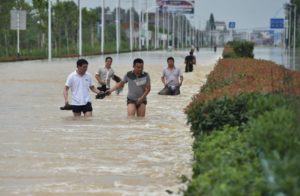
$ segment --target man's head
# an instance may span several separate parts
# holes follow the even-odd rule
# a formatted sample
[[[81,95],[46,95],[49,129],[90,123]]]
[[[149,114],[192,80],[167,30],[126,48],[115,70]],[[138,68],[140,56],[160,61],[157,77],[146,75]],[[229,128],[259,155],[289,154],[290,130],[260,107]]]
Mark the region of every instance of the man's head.
[[[112,57],[106,57],[105,62],[105,67],[109,69],[110,68],[111,68],[112,61],[113,61]]]
[[[88,61],[84,59],[79,59],[77,62],[77,70],[79,75],[84,75],[88,68]]]
[[[167,60],[168,66],[174,66],[174,58],[172,57],[168,57]]]
[[[133,72],[138,75],[140,75],[143,71],[144,61],[140,58],[136,58],[135,60],[134,58],[133,64],[133,68],[134,68]]]

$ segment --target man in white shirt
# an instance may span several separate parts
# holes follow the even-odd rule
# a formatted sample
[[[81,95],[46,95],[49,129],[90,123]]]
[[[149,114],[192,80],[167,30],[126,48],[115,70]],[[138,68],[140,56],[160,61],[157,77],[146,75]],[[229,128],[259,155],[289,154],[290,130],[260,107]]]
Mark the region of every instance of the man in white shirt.
[[[168,65],[167,67],[163,69],[162,73],[161,80],[164,86],[164,88],[157,94],[164,95],[176,95],[180,94],[180,88],[182,84],[183,80],[183,76],[181,70],[174,65],[174,59],[173,57],[169,57],[167,60]]]
[[[70,88],[72,95],[72,102],[71,100],[72,109],[74,116],[81,116],[81,112],[86,117],[92,116],[92,110],[93,110],[91,102],[91,97],[89,91],[90,90],[97,94],[98,93],[100,93],[100,91],[96,89],[94,85],[93,84],[91,75],[87,72],[88,66],[88,62],[84,59],[79,59],[77,62],[77,69],[69,75],[66,81],[63,93],[65,101],[65,107],[69,105],[68,100],[68,92]]]

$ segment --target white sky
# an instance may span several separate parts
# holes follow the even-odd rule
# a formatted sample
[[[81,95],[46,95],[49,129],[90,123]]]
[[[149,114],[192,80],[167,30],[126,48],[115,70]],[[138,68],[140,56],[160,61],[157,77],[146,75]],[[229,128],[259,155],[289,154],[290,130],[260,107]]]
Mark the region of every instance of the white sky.
[[[284,18],[284,13],[283,4],[289,2],[289,0],[195,0],[195,12],[196,24],[199,28],[203,29],[205,26],[207,20],[209,19],[210,13],[213,13],[216,21],[225,21],[227,25],[229,21],[236,21],[236,29],[242,29],[263,28],[261,27],[268,28],[270,25],[270,18]],[[139,9],[140,4],[145,8],[146,1],[147,1],[148,6],[155,6],[155,0],[139,0],[134,0],[134,5]],[[102,0],[81,0],[82,5],[91,7],[95,6],[99,6],[102,4]],[[128,8],[131,0],[120,0],[122,7]],[[105,3],[113,7],[116,5],[118,0],[105,0]]]
[[[244,29],[246,30],[256,28],[268,28],[270,25],[270,18],[284,18],[284,13],[283,4],[291,1],[287,0],[195,0],[195,23],[198,28],[203,29],[205,28],[206,21],[209,19],[210,13],[213,13],[214,17],[216,21],[224,21],[228,25],[228,21],[232,21],[236,22],[236,29]],[[156,0],[133,0],[135,8],[138,10],[141,8],[146,10],[146,1],[149,7],[155,6]],[[82,5],[83,6],[92,8],[97,7],[102,5],[102,0],[80,0]],[[114,8],[116,5],[118,0],[105,0],[106,6]],[[121,4],[121,7],[126,8],[130,7],[131,0],[120,0]],[[78,0],[74,0],[72,1],[78,2]],[[51,1],[56,2],[56,0]]]

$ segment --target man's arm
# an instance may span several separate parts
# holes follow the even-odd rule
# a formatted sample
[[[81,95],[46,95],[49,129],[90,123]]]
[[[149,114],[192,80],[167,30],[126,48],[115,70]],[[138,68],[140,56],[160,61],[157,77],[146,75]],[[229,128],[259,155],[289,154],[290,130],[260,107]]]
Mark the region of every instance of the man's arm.
[[[69,103],[68,102],[68,93],[69,87],[67,86],[65,86],[63,91],[64,101],[65,99],[65,104]]]
[[[180,79],[179,87],[180,86],[181,86],[183,82],[183,76],[181,74]]]
[[[196,58],[197,57],[193,56],[193,64],[196,64]]]
[[[90,85],[90,90],[95,93],[97,94],[101,92],[93,85],[91,87]]]
[[[121,82],[116,83],[114,87],[113,87],[107,91],[109,94],[116,90],[120,88],[124,88],[123,87],[125,83],[124,81],[119,81]]]
[[[161,80],[164,85],[165,86],[166,86],[165,77],[163,76],[162,75]]]
[[[141,104],[145,99],[149,93],[151,89],[151,85],[150,82],[148,82],[145,87],[145,88],[144,92],[142,96],[138,98],[137,103],[137,104]]]
[[[145,87],[145,91],[143,95],[142,96],[143,98],[147,98],[146,97],[149,93],[151,90],[151,86],[150,81]]]
[[[118,76],[114,74],[112,78],[116,83],[120,82],[121,80],[122,79]]]

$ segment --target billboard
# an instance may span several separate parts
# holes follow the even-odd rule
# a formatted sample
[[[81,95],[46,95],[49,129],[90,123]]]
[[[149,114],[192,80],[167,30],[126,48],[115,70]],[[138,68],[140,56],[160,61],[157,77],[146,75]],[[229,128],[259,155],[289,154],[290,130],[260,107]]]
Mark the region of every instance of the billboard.
[[[194,12],[194,10],[195,0],[156,0],[156,2],[159,8],[160,12],[181,13],[179,14],[193,14]]]

